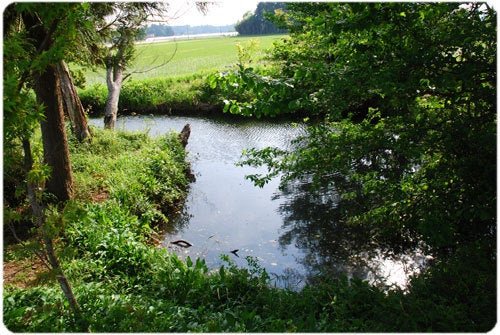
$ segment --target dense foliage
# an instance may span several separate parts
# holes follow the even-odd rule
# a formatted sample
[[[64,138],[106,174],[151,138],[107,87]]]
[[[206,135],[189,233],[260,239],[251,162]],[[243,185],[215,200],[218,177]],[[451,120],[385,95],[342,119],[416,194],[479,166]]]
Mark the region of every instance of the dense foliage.
[[[322,125],[311,127],[310,135],[296,142],[296,151],[287,153],[272,149],[252,153],[248,164],[267,163],[273,176],[284,171],[286,180],[312,174],[318,183],[329,183],[341,192],[347,219],[354,224],[371,223],[382,236],[395,231],[403,238],[423,240],[436,249],[450,249],[465,241],[494,237],[496,221],[495,205],[496,143],[496,13],[484,4],[325,4],[289,4],[290,13],[278,17],[291,29],[291,37],[275,47],[272,58],[281,66],[266,76],[240,64],[234,72],[210,79],[224,93],[242,98],[252,89],[257,92],[258,99],[244,101],[226,100],[226,111],[247,114],[267,114],[304,109],[327,115],[326,120]]]
[[[468,273],[482,267],[489,268],[480,281],[493,288],[496,278],[496,12],[486,4],[434,3],[335,3],[307,4],[288,4],[286,13],[277,13],[276,22],[289,30],[291,37],[276,45],[272,52],[273,67],[256,69],[241,62],[233,70],[214,75],[208,80],[226,102],[225,112],[259,116],[303,111],[320,116],[325,120],[311,126],[307,135],[294,142],[294,151],[285,151],[272,148],[248,151],[242,164],[269,166],[269,174],[248,176],[258,185],[263,185],[273,176],[281,175],[283,187],[297,179],[312,178],[318,189],[330,188],[339,194],[340,201],[336,209],[339,223],[356,227],[366,246],[375,245],[398,252],[419,246],[436,257],[436,265],[428,270],[428,275],[439,277],[445,282],[451,281],[461,267],[456,260],[460,257],[476,258]],[[450,286],[442,298],[453,300],[460,291],[474,292],[474,280],[467,279],[462,288]],[[480,290],[469,298],[475,303],[486,296],[491,308],[490,317],[494,318],[495,294]],[[360,246],[354,253],[364,251]]]

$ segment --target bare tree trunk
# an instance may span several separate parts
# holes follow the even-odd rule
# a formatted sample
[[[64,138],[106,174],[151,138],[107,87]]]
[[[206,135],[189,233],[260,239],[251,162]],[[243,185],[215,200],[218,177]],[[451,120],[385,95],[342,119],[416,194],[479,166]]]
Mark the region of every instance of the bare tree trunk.
[[[63,101],[63,106],[69,117],[73,132],[79,141],[81,142],[91,137],[91,135],[86,118],[84,109],[79,98],[73,81],[66,63],[63,60],[57,64],[56,68],[60,79],[61,89]]]
[[[106,103],[106,108],[104,120],[104,128],[114,130],[116,122],[117,117],[118,107],[120,92],[122,87],[123,79],[123,70],[118,66],[107,66],[107,81],[108,95]]]
[[[44,148],[44,159],[46,164],[51,167],[51,173],[46,185],[47,192],[54,195],[58,201],[63,202],[69,200],[73,194],[73,181],[64,118],[59,79],[55,67],[49,64],[46,69],[41,73],[34,73],[34,86],[38,103],[45,106],[44,113],[45,117],[41,124],[43,148]]]

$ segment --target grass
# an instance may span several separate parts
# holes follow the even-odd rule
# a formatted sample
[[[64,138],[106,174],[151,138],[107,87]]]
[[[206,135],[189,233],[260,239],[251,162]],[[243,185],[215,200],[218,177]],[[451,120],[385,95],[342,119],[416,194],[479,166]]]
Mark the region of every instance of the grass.
[[[265,50],[271,47],[273,43],[285,35],[270,35],[266,36],[244,37],[220,37],[214,38],[138,44],[137,47],[137,56],[134,63],[128,71],[135,72],[131,77],[135,80],[150,78],[182,77],[200,73],[205,74],[234,64],[237,60],[237,43],[248,44],[250,40],[257,40],[259,49],[255,56],[258,58],[263,56]],[[85,74],[87,85],[90,86],[98,83],[105,84],[105,70],[102,69],[97,72],[87,70]],[[169,60],[173,58],[165,65],[150,71],[146,71],[160,65]]]
[[[221,104],[208,87],[206,78],[211,73],[235,65],[238,60],[238,43],[245,47],[251,46],[252,51],[251,56],[254,63],[262,62],[265,52],[269,47],[285,35],[270,35],[250,37],[223,37],[204,39],[163,42],[137,45],[137,58],[129,70],[134,73],[124,84],[120,94],[119,109],[119,114],[128,114],[132,113],[143,114],[199,113],[216,112],[222,110]],[[104,68],[94,72],[88,69],[84,73],[87,88],[79,90],[79,96],[88,113],[92,115],[100,115],[104,113],[107,92]],[[165,66],[157,66],[173,57]],[[257,45],[252,46],[255,40]],[[151,72],[146,70],[154,68]]]
[[[80,201],[90,200],[96,202],[107,200],[116,201],[139,218],[143,225],[158,224],[164,224],[168,222],[168,217],[173,217],[177,208],[185,197],[187,181],[185,173],[189,170],[189,165],[185,161],[185,153],[174,133],[170,133],[158,138],[152,138],[145,132],[127,132],[119,130],[112,132],[95,129],[92,142],[78,143],[72,137],[70,142],[72,166],[75,182],[75,198]]]

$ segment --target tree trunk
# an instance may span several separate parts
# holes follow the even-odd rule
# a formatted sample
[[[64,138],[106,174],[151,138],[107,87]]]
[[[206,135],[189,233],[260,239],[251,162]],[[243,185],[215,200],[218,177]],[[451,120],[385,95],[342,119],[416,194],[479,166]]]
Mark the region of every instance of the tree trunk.
[[[69,282],[66,277],[57,257],[54,250],[52,238],[47,234],[44,223],[42,229],[44,237],[44,241],[45,247],[50,264],[55,274],[61,288],[67,299],[71,309],[79,316],[81,316],[81,309],[72,290],[72,288]]]
[[[78,96],[77,91],[70,74],[67,64],[63,60],[57,64],[56,68],[60,79],[61,89],[63,101],[63,106],[69,117],[73,132],[78,140],[82,142],[86,139],[91,137],[91,135],[86,118],[84,109]]]
[[[41,123],[42,140],[44,152],[44,161],[51,169],[50,175],[45,184],[45,190],[55,196],[48,201],[55,202],[63,202],[71,199],[73,192],[73,181],[69,153],[69,149],[66,135],[60,83],[55,64],[47,64],[45,68],[33,70],[32,75],[34,88],[36,95],[37,103],[44,106],[44,119]],[[59,284],[66,297],[71,308],[80,324],[85,326],[85,322],[81,316],[81,310],[71,288],[57,259],[52,242],[52,237],[46,232],[45,201],[38,201],[34,182],[27,179],[27,186],[28,198],[38,226],[41,228],[46,251],[51,267],[56,273]],[[39,55],[50,49],[53,45],[52,33],[57,29],[58,20],[54,21],[48,31],[36,15],[25,13],[22,18],[29,37],[33,42]],[[33,165],[30,144],[28,139],[23,139],[23,147],[25,155],[25,165],[27,172],[31,171]]]
[[[44,161],[51,169],[51,174],[45,185],[47,191],[55,196],[54,200],[62,202],[68,200],[72,197],[73,189],[73,183],[68,144],[66,134],[59,78],[54,64],[47,64],[43,69],[34,69],[32,73],[33,84],[36,95],[37,103],[44,106],[44,119],[41,123],[42,138],[44,153]],[[44,27],[38,16],[30,13],[23,13],[23,21],[29,37],[32,41],[38,55],[40,55],[52,48],[54,43],[52,35],[57,28],[58,24],[58,19],[54,20],[49,28]]]
[[[47,192],[54,195],[57,201],[62,202],[69,200],[72,196],[73,192],[73,183],[68,144],[65,127],[60,85],[55,66],[48,65],[42,73],[34,72],[34,87],[36,94],[38,103],[45,106],[44,113],[45,117],[41,124],[43,148],[44,150],[44,160],[47,165],[51,167],[51,173],[49,178],[46,183],[46,188]]]
[[[122,87],[123,79],[123,70],[118,66],[111,65],[107,67],[107,81],[108,95],[106,103],[106,108],[104,120],[104,128],[114,130],[116,122],[117,117],[118,107],[120,92]]]

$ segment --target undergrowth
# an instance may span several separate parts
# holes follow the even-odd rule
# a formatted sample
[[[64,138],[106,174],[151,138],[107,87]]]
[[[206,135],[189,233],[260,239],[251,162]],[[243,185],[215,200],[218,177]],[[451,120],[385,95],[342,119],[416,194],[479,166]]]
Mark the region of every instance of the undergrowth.
[[[168,222],[168,215],[174,216],[185,196],[187,183],[186,174],[190,166],[185,161],[186,153],[177,139],[177,135],[173,133],[157,138],[150,137],[147,133],[118,131],[113,132],[94,129],[94,136],[91,142],[78,143],[73,138],[70,142],[72,165],[76,186],[76,199],[84,200],[98,197],[114,201],[137,217],[145,225],[153,223],[159,224]]]
[[[382,331],[386,332],[459,331],[488,331],[496,324],[496,312],[488,308],[495,305],[495,268],[490,262],[480,263],[474,260],[489,258],[482,255],[465,259],[459,255],[447,262],[442,263],[414,279],[406,292],[398,289],[386,291],[358,279],[322,277],[316,278],[315,285],[307,286],[299,292],[271,287],[268,275],[255,258],[247,258],[248,268],[240,268],[233,264],[227,255],[221,255],[224,265],[217,269],[209,269],[202,259],[182,261],[168,250],[151,245],[148,238],[155,229],[153,222],[167,219],[169,205],[185,193],[185,153],[173,133],[154,139],[142,133],[111,132],[93,129],[94,137],[91,143],[79,144],[71,139],[70,144],[77,195],[75,201],[67,204],[61,218],[66,226],[58,241],[58,253],[86,320],[93,332],[331,332]],[[8,329],[15,332],[81,332],[56,281],[47,279],[42,285],[26,288],[5,285],[3,300],[3,320]],[[98,194],[107,194],[100,202],[91,200]]]

